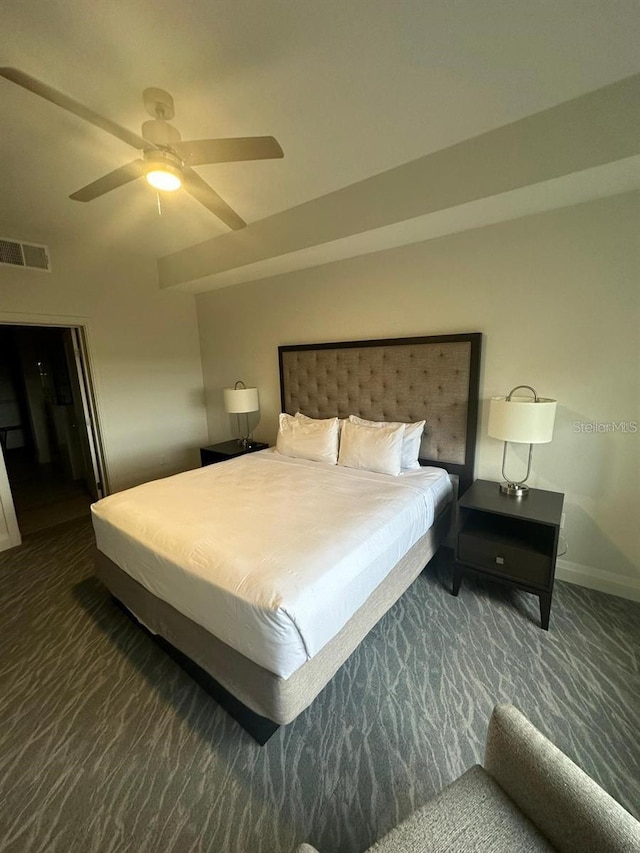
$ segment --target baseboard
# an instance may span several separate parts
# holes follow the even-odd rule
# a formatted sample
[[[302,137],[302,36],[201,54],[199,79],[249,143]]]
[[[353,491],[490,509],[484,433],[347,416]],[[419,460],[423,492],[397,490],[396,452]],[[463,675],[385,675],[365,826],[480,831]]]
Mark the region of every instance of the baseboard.
[[[558,559],[556,566],[556,579],[635,601],[640,601],[640,578],[627,577],[569,561]]]

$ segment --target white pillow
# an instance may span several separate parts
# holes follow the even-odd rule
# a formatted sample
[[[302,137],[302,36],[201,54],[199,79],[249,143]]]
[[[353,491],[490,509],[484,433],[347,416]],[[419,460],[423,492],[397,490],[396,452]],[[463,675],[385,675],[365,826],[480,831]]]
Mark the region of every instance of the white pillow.
[[[326,419],[317,419],[309,417],[298,411],[295,416],[295,418],[304,421],[314,423],[330,420],[334,420],[334,418]],[[341,432],[343,425],[347,418],[340,419],[339,417],[338,421],[339,427],[339,436]]]
[[[279,416],[279,428],[276,445],[277,451],[283,455],[328,463],[336,465],[338,452],[338,418],[322,420],[307,419],[297,418],[282,412]]]
[[[379,422],[366,420],[354,415],[349,415],[349,421],[356,424],[379,428],[383,428],[391,426],[396,427],[402,425],[405,427],[403,440],[402,461],[402,469],[420,469],[419,457],[422,437],[425,425],[425,420],[412,423],[402,424],[391,422]]]
[[[349,420],[344,423],[341,437],[338,465],[342,466],[398,476],[401,472],[403,437],[406,425],[389,426],[381,428],[356,424]]]

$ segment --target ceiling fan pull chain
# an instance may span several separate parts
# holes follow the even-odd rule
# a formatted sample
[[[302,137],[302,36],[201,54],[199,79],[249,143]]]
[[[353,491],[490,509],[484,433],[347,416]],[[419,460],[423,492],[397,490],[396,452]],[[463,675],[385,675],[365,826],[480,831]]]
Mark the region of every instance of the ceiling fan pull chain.
[[[158,212],[159,216],[162,216],[162,213],[161,200],[159,192],[157,190],[156,194],[157,198],[157,204]]]

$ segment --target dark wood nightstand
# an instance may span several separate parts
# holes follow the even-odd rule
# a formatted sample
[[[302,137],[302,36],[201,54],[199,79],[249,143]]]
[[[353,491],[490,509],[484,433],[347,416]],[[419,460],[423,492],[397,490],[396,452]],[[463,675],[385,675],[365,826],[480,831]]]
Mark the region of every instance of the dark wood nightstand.
[[[270,446],[266,443],[256,442],[252,442],[246,446],[238,443],[236,439],[200,448],[201,467],[220,462],[249,453],[266,449]]]
[[[452,595],[458,595],[463,573],[480,574],[538,595],[540,600],[541,628],[548,630],[564,494],[531,488],[526,496],[515,497],[501,493],[498,483],[478,479],[459,499]]]

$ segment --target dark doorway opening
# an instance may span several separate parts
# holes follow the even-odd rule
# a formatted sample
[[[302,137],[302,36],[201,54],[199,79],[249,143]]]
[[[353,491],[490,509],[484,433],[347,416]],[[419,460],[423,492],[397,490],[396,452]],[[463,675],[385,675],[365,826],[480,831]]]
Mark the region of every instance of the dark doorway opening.
[[[19,528],[22,536],[60,523],[88,515],[90,503],[97,497],[85,417],[74,355],[72,330],[68,328],[9,325],[0,325],[0,439]]]

